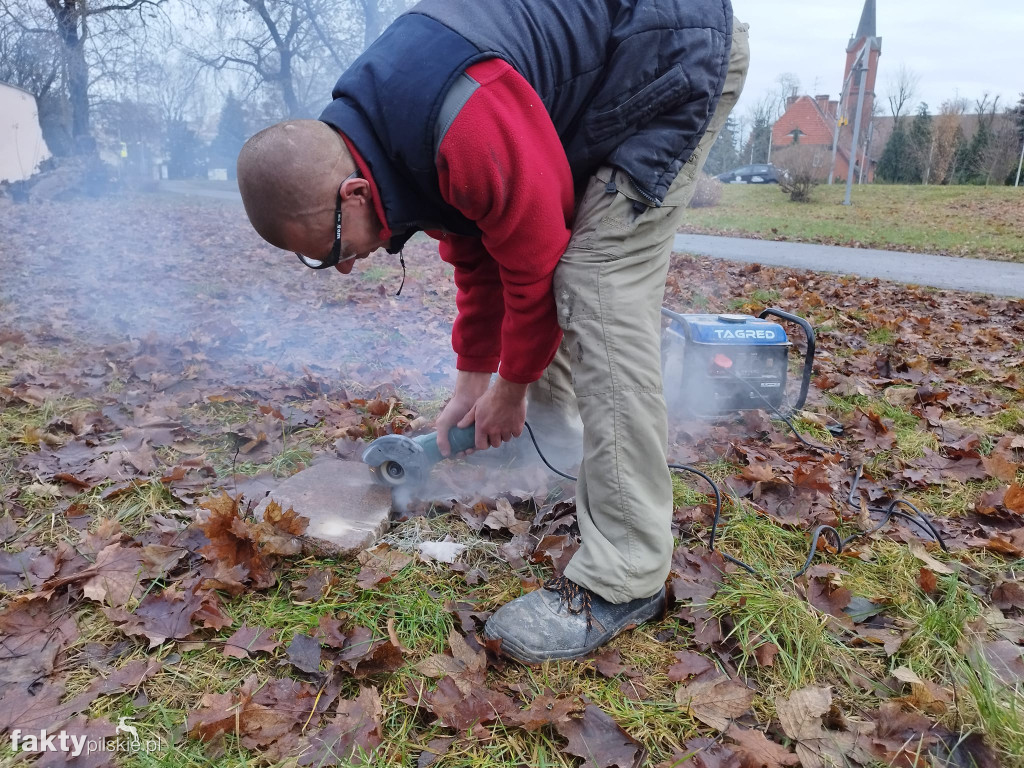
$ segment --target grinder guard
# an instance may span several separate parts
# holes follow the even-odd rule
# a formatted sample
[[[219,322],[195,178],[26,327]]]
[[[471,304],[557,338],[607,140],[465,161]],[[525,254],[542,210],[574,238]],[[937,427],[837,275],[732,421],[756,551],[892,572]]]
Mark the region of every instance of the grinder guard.
[[[401,435],[385,435],[375,440],[367,447],[362,456],[363,461],[369,466],[377,482],[393,487],[404,485],[415,488],[424,484],[428,478],[432,467],[443,459],[437,444],[437,433],[431,433],[412,438]],[[449,443],[453,455],[473,448],[475,444],[475,424],[464,428],[454,427],[448,431]]]
[[[421,445],[412,439],[399,435],[385,435],[373,441],[363,453],[362,459],[371,469],[376,480],[384,485],[397,486],[405,484],[421,485],[425,480],[430,468]]]

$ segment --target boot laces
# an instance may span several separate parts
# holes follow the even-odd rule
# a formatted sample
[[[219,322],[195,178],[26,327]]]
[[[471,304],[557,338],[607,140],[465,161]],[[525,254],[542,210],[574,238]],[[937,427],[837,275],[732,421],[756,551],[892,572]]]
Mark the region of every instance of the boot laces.
[[[543,588],[557,593],[571,615],[585,614],[588,632],[592,629],[592,596],[589,590],[577,584],[564,575],[549,579],[543,584]]]

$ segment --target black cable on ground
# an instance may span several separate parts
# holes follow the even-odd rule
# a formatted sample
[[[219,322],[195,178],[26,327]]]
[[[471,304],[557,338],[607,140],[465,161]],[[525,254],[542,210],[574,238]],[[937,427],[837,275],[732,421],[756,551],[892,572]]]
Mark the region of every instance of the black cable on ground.
[[[702,478],[710,485],[715,497],[715,510],[709,538],[709,549],[715,552],[715,539],[723,505],[721,492],[718,486],[709,476],[693,467],[686,465],[668,464],[669,469],[674,469],[689,472]],[[753,575],[758,575],[757,571],[746,563],[722,551],[723,558],[744,569]]]
[[[799,578],[810,568],[823,535],[831,536],[835,542],[836,554],[841,554],[852,542],[881,530],[895,517],[911,522],[934,539],[945,552],[949,551],[940,533],[922,512],[909,501],[897,498],[886,508],[866,506],[867,511],[883,515],[882,521],[870,530],[856,533],[844,539],[834,527],[820,524],[812,533],[810,549],[806,560],[801,569],[794,574],[793,579]],[[720,487],[706,474],[690,465],[668,464],[669,469],[688,472],[702,478],[711,488],[715,498],[715,509],[708,542],[709,550],[714,551],[723,505]],[[752,387],[749,387],[765,402],[772,411],[788,425],[797,439],[803,444],[814,449],[848,458],[849,454],[838,449],[813,443],[804,438],[788,416],[784,414]],[[529,424],[524,423],[537,452],[545,466],[557,475],[574,482],[577,478],[559,470],[550,464],[544,455]],[[856,467],[846,504],[859,510],[861,506],[854,499],[859,483],[863,476],[863,462]],[[723,558],[755,576],[759,574],[757,570],[740,560],[722,551]],[[901,505],[913,511],[914,515],[898,510]]]

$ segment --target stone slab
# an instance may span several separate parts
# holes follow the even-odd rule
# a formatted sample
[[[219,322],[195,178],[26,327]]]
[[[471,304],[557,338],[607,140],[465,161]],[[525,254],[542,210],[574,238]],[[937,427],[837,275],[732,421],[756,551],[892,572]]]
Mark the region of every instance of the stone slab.
[[[254,512],[259,519],[270,500],[276,501],[285,511],[289,507],[310,520],[306,535],[308,547],[313,553],[340,556],[352,555],[374,544],[388,529],[392,504],[390,489],[375,482],[368,467],[362,462],[331,459],[319,462],[288,478],[272,489]]]

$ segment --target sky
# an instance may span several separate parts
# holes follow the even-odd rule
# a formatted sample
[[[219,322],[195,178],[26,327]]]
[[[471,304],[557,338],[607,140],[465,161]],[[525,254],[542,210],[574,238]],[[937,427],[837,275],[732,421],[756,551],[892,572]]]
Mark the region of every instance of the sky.
[[[888,114],[887,95],[903,64],[919,77],[912,112],[924,100],[935,114],[942,102],[959,94],[972,104],[986,92],[1000,96],[1000,106],[1015,104],[1024,90],[1024,0],[975,0],[967,4],[961,0],[876,0],[876,32],[883,40],[876,91],[877,99]],[[860,20],[865,0],[732,0],[736,18],[750,25],[751,63],[748,79],[735,113],[742,116],[775,85],[779,74],[791,72],[799,78],[801,94],[830,94],[834,100],[841,89],[845,59],[845,49]]]

